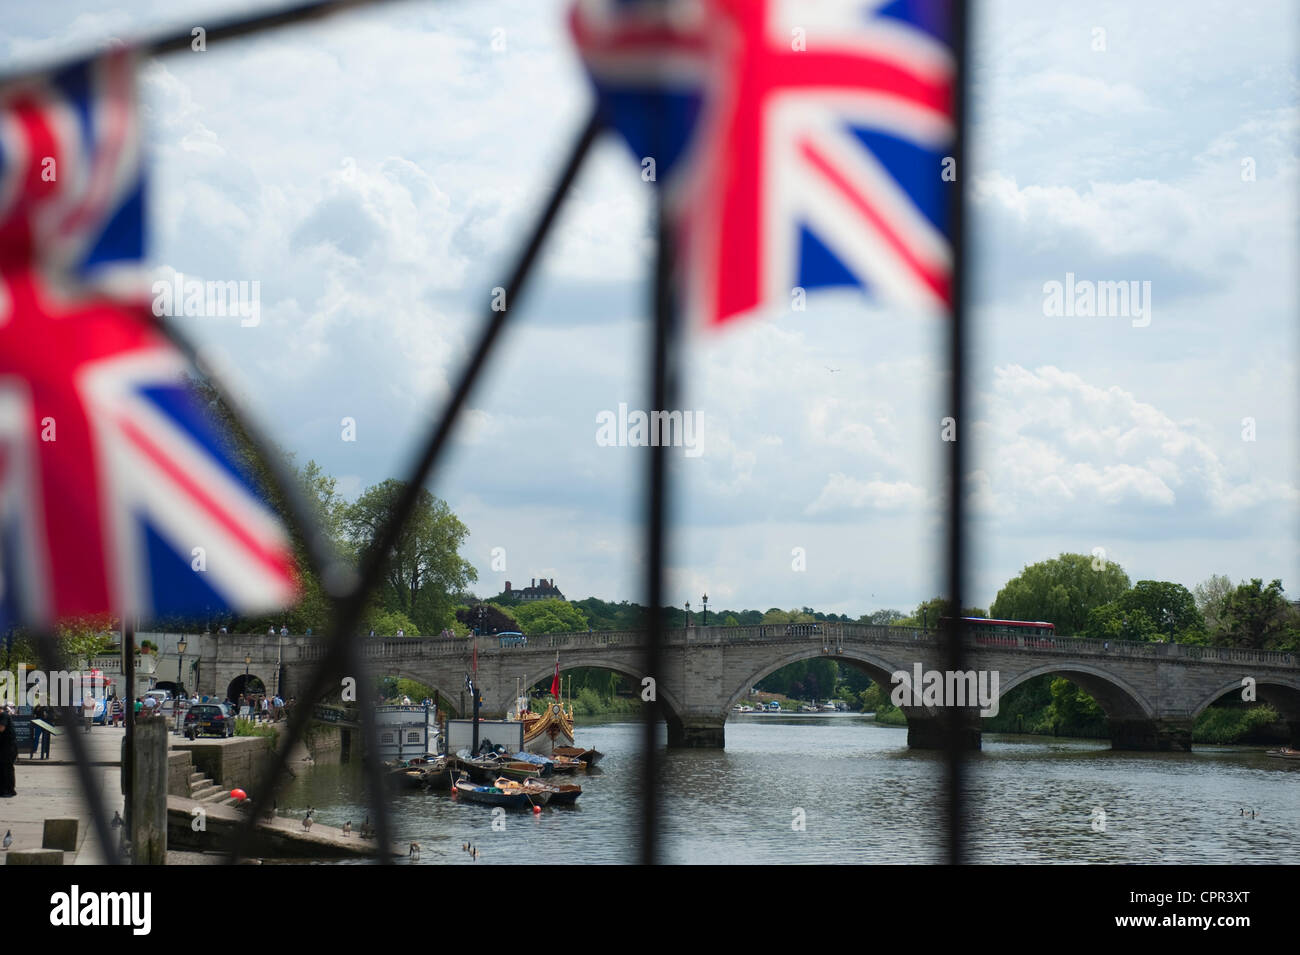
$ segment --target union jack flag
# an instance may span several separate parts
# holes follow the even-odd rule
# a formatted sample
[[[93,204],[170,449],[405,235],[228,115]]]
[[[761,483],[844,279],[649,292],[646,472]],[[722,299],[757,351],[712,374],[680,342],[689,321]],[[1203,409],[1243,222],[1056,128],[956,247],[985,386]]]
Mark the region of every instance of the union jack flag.
[[[674,129],[671,157],[688,156],[691,162],[670,164],[669,207],[677,218],[687,302],[704,322],[718,326],[773,300],[789,301],[794,287],[856,286],[875,296],[913,306],[946,309],[951,303],[948,216],[951,182],[945,182],[944,159],[954,140],[952,89],[955,72],[948,0],[704,0],[659,4],[657,30],[646,29],[647,4],[633,0],[589,0],[576,8],[573,31],[596,86],[604,117],[644,157],[647,123]],[[618,53],[630,48],[640,55],[619,60]]]
[[[124,292],[123,269],[138,273],[143,247],[144,196],[133,54],[119,50],[0,88],[0,621],[43,625],[70,617],[108,613],[123,617],[193,616],[226,609],[248,612],[285,606],[296,597],[295,574],[287,534],[199,409],[186,384],[186,362],[152,325],[146,297]]]

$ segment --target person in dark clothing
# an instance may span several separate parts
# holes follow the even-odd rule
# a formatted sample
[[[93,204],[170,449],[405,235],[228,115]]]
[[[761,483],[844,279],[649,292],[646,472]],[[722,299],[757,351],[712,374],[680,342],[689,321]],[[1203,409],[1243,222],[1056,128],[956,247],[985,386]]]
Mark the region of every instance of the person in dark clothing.
[[[28,758],[35,758],[39,746],[42,752],[42,758],[48,758],[50,747],[49,733],[35,724],[35,720],[48,721],[47,710],[43,705],[39,704],[33,708],[32,715],[33,716],[31,750]]]
[[[0,798],[16,797],[15,780],[15,765],[18,755],[18,747],[16,733],[11,717],[5,712],[0,712]]]

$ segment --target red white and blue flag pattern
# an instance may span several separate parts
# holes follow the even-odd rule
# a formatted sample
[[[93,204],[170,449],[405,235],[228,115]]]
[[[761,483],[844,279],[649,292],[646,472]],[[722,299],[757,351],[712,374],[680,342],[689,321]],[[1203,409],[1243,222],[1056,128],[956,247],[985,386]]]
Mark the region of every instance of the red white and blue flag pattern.
[[[578,0],[572,30],[595,85],[604,120],[623,134],[638,157],[653,156],[656,143],[669,159],[660,179],[679,227],[680,266],[688,304],[701,321],[716,326],[750,313],[768,301],[790,302],[793,289],[853,285],[885,301],[945,312],[951,305],[952,252],[947,229],[952,182],[943,165],[954,141],[953,90],[956,63],[951,44],[948,0],[688,0],[647,3],[642,0]]]
[[[268,610],[292,603],[298,591],[288,535],[202,413],[186,383],[186,362],[153,326],[148,301],[121,279],[139,273],[144,243],[144,188],[133,54],[121,50],[0,88],[0,624],[49,625],[61,619],[106,613],[126,619]]]

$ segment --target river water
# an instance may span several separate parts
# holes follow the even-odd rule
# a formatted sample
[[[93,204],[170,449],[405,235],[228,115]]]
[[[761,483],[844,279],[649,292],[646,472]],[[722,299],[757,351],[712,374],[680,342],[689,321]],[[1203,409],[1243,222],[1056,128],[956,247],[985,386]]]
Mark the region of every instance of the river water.
[[[1300,863],[1300,764],[1264,757],[1261,747],[1199,747],[1190,754],[1112,752],[1106,742],[988,735],[970,763],[969,829],[972,861],[996,863]],[[726,726],[726,750],[663,750],[663,861],[674,863],[920,863],[942,861],[942,755],[907,749],[905,729],[881,726],[862,716],[792,717],[735,717]],[[507,864],[628,862],[636,859],[638,797],[636,787],[639,722],[579,723],[577,742],[605,753],[597,774],[574,777],[584,788],[576,807],[548,807],[538,815],[509,810],[502,830],[494,832],[492,808],[456,801],[444,793],[402,792],[393,795],[395,834],[422,843],[421,863]],[[278,798],[281,814],[299,814],[312,804],[321,823],[358,825],[365,816],[364,783],[356,766],[317,765]],[[476,863],[460,847],[467,841],[481,849]]]

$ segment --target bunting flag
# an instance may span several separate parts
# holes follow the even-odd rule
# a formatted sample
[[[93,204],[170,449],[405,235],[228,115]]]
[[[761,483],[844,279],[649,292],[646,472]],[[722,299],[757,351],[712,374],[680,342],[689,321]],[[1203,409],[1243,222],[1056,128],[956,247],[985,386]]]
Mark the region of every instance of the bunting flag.
[[[144,243],[144,187],[133,53],[117,48],[103,56],[0,87],[0,621],[44,625],[71,617],[107,613],[126,619],[270,610],[293,602],[297,591],[288,535],[202,413],[187,385],[187,363],[154,327],[140,272]]]
[[[669,213],[676,219],[684,300],[694,318],[714,327],[751,313],[766,302],[788,305],[797,290],[850,285],[882,300],[946,311],[951,305],[948,209],[957,177],[948,154],[954,142],[953,89],[956,61],[951,45],[949,0],[690,0],[649,3],[644,0],[579,0],[572,18],[572,33],[594,83],[603,120],[622,135],[642,163],[655,158]]]

